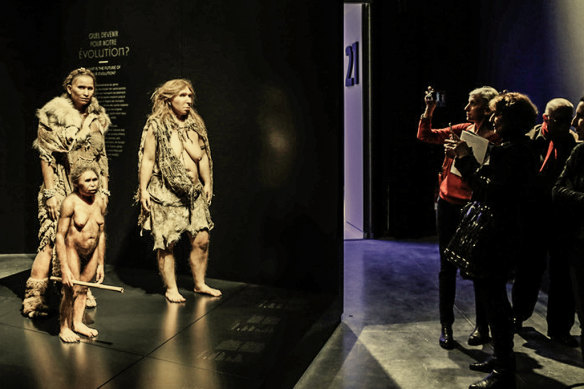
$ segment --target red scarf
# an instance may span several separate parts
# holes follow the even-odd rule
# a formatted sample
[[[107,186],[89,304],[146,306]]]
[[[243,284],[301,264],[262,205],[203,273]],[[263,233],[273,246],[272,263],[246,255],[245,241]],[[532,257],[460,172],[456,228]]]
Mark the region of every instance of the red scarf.
[[[553,156],[554,160],[556,160],[558,156],[557,148],[556,148],[552,139],[550,139],[548,148],[546,156],[543,162],[539,171],[542,172],[549,158],[552,153],[555,155]],[[550,136],[548,128],[547,122],[543,121],[541,128],[541,132],[545,139],[547,139],[549,135]]]

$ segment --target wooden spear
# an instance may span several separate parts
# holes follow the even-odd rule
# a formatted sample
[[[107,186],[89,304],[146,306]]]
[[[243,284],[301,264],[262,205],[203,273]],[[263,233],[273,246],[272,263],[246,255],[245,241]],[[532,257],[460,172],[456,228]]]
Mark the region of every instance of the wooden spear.
[[[73,283],[74,284],[95,288],[107,290],[114,291],[121,293],[124,293],[124,289],[121,287],[119,287],[107,285],[97,283],[80,281],[74,280]],[[62,278],[60,277],[51,276],[49,280],[60,282],[62,282]]]

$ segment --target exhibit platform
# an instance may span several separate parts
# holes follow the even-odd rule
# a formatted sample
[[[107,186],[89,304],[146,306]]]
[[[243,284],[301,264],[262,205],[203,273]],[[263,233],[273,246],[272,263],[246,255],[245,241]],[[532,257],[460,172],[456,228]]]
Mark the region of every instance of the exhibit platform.
[[[166,302],[159,274],[146,269],[106,268],[106,284],[123,287],[124,293],[91,288],[99,303],[96,308],[86,310],[85,322],[100,331],[96,339],[83,338],[79,344],[65,344],[59,340],[57,313],[43,319],[32,320],[21,316],[20,309],[24,285],[30,271],[21,271],[0,279],[0,372],[1,387],[18,388],[205,388],[292,388],[338,324],[341,318],[329,313],[329,308],[339,303],[330,298],[302,292],[208,278],[208,284],[223,291],[223,296],[215,298],[193,293],[192,279],[186,275],[178,275],[179,289],[187,301],[181,304]]]

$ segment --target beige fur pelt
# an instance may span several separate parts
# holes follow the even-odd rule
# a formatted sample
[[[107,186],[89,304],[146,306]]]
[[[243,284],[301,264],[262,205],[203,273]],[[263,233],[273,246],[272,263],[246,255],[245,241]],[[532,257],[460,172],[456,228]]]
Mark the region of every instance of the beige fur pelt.
[[[103,107],[101,107],[95,97],[92,98],[87,110],[87,118],[83,122],[83,117],[79,111],[74,107],[72,101],[66,95],[54,98],[37,111],[37,117],[39,120],[38,138],[33,142],[33,147],[39,151],[41,158],[46,159],[51,162],[50,154],[54,152],[66,153],[70,150],[74,142],[78,138],[85,137],[90,125],[96,122],[102,135],[106,133],[111,122]]]
[[[42,279],[37,279],[29,278],[26,283],[25,288],[25,294],[22,305],[22,314],[28,317],[33,318],[31,317],[46,316],[48,313],[48,306],[46,303],[46,293],[48,286],[48,278]]]

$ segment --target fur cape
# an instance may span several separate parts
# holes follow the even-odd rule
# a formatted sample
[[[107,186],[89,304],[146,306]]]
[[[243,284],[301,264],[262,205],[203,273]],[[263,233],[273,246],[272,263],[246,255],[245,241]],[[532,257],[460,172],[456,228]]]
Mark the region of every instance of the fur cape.
[[[94,123],[98,125],[100,132],[105,135],[111,122],[104,108],[100,106],[96,98],[93,96],[87,110],[87,118],[83,122],[83,117],[77,109],[73,106],[73,102],[65,95],[52,99],[37,111],[37,117],[39,121],[38,136],[33,143],[33,148],[39,151],[41,158],[46,160],[50,163],[54,161],[53,152],[64,153],[70,151],[76,139],[80,139],[86,136],[89,131],[90,126]]]

